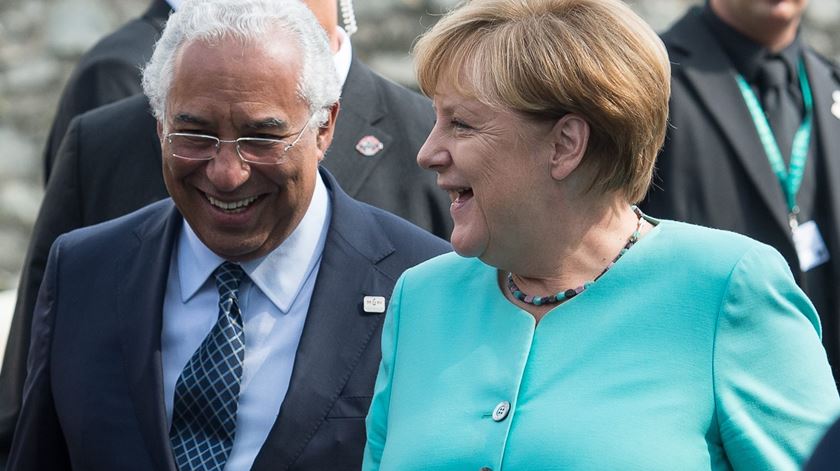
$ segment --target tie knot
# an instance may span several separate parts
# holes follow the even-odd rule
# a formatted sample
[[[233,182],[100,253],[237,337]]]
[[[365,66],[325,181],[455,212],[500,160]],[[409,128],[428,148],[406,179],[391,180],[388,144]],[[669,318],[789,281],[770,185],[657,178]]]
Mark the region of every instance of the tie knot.
[[[214,272],[216,283],[220,295],[220,299],[226,299],[230,297],[237,298],[240,283],[245,275],[241,266],[237,264],[229,262],[224,262]]]
[[[788,66],[784,60],[780,57],[770,57],[762,64],[760,71],[760,87],[765,90],[773,88],[778,89],[784,89],[790,81],[790,71]]]

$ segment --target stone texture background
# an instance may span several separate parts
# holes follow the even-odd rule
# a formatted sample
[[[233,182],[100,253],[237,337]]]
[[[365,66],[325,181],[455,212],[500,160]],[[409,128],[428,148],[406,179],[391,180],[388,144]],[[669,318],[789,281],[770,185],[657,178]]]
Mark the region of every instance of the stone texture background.
[[[0,291],[16,286],[31,229],[36,217],[42,194],[41,152],[55,109],[59,94],[78,57],[98,39],[146,8],[147,0],[1,0],[0,5]],[[436,16],[455,5],[457,0],[355,0],[359,30],[353,37],[354,50],[373,68],[399,82],[410,85],[414,82],[411,60],[407,53],[414,38],[434,23]],[[835,60],[840,59],[840,3],[836,0],[811,0],[806,15],[806,41]],[[628,0],[632,7],[658,31],[663,30],[690,5],[702,3],[702,0]]]

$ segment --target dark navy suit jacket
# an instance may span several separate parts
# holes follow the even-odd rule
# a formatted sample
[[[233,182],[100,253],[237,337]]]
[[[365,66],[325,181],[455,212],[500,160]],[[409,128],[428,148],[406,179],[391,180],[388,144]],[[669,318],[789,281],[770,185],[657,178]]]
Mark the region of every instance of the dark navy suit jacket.
[[[817,446],[813,454],[803,469],[806,471],[835,471],[840,468],[840,420],[837,420],[830,428]]]
[[[10,470],[176,470],[168,441],[162,383],[160,334],[163,303],[172,250],[184,220],[170,198],[115,220],[62,235],[53,245],[35,312],[24,399],[9,462]],[[369,406],[380,357],[380,337],[383,315],[363,312],[362,301],[367,294],[389,297],[396,280],[405,269],[450,249],[446,242],[390,214],[349,198],[326,170],[321,170],[332,201],[332,215],[320,269],[294,364],[290,387],[275,423],[254,464],[253,470],[328,470],[360,468],[365,440],[364,419]]]

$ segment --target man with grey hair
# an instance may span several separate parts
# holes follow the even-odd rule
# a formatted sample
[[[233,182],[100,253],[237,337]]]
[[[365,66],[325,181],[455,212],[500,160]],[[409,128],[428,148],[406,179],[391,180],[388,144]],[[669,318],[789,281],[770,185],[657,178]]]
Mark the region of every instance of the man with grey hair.
[[[77,116],[72,122],[57,154],[25,257],[9,334],[0,374],[0,471],[6,461],[22,400],[32,319],[50,248],[58,236],[75,229],[96,224],[124,215],[169,196],[162,178],[162,156],[154,118],[147,97],[141,93]],[[333,54],[333,61],[342,85],[341,112],[336,120],[332,143],[321,163],[351,197],[393,213],[443,238],[448,238],[452,228],[449,196],[437,187],[435,175],[418,167],[415,158],[435,120],[430,100],[379,75],[361,61],[348,32],[338,26],[339,5],[347,7],[345,0],[302,0],[313,12],[327,34]],[[152,57],[153,40],[142,55]],[[178,9],[178,1],[168,0],[174,10]],[[138,75],[135,88],[142,89]]]
[[[24,399],[10,458],[9,469],[48,469],[136,470],[358,469],[364,444],[364,422],[379,361],[378,338],[389,293],[402,270],[449,249],[446,243],[391,215],[350,199],[318,164],[331,142],[337,112],[339,87],[325,34],[308,9],[299,3],[270,0],[192,0],[171,17],[144,75],[144,88],[157,115],[166,187],[172,197],[116,220],[65,234],[53,245],[35,313]]]

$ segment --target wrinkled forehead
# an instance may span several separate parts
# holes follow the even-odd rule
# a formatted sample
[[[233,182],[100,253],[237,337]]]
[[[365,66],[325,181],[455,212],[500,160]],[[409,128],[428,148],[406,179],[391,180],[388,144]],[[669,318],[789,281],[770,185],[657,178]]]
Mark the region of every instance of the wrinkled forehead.
[[[176,116],[189,116],[213,122],[229,119],[236,122],[275,118],[283,121],[303,119],[308,106],[302,97],[298,86],[301,73],[301,59],[298,48],[274,44],[265,44],[239,38],[223,38],[208,40],[202,39],[190,41],[178,50],[167,100],[166,119],[171,125]]]
[[[246,36],[230,31],[221,34],[203,35],[187,39],[176,49],[174,64],[175,72],[186,64],[193,65],[202,65],[209,61],[214,65],[224,65],[228,67],[237,67],[257,72],[266,67],[271,67],[277,63],[293,66],[300,70],[302,66],[303,57],[301,47],[295,35],[281,27],[273,27],[256,36]]]

